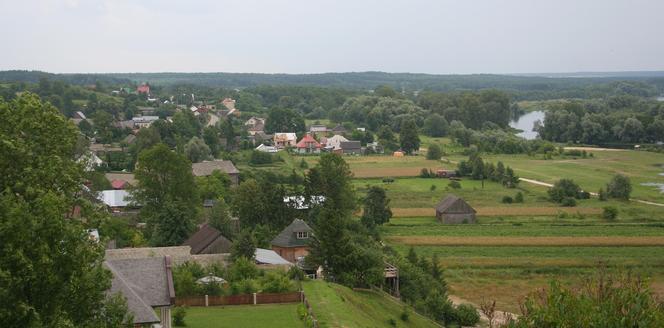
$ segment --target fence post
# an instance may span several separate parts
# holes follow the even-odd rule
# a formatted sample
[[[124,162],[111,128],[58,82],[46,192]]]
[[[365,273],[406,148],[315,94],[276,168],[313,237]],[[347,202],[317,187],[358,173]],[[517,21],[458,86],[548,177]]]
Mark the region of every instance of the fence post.
[[[253,304],[256,305],[257,303],[257,294],[255,293],[253,293]]]
[[[209,305],[209,301],[207,293],[205,296],[205,306],[208,307]]]

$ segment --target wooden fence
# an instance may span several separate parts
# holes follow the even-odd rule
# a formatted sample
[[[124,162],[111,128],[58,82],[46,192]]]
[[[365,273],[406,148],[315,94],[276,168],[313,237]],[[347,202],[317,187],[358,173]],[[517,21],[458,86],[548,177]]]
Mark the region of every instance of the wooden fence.
[[[181,297],[176,298],[175,303],[176,306],[209,306],[232,305],[261,304],[284,303],[292,303],[301,302],[303,299],[303,292],[290,292],[286,293],[259,293],[223,296],[203,296]]]

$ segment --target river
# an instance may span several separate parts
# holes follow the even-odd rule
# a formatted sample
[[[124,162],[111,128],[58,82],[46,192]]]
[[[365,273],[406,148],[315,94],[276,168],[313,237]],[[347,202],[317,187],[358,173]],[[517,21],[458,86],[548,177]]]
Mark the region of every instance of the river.
[[[542,122],[544,121],[545,113],[544,111],[531,111],[533,112],[528,112],[521,116],[516,120],[510,122],[510,127],[524,131],[519,133],[516,135],[524,138],[528,140],[532,140],[538,137],[538,133],[533,130],[534,123],[538,120]]]

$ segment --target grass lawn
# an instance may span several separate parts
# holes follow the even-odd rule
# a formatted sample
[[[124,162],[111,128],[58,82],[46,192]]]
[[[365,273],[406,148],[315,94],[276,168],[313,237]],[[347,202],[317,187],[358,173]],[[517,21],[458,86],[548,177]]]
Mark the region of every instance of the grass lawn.
[[[411,312],[408,322],[400,320],[400,315],[403,311],[405,305],[383,294],[372,291],[355,291],[343,286],[322,281],[309,281],[303,283],[303,287],[321,327],[359,327],[384,328],[392,327],[387,320],[391,318],[395,319],[398,327],[440,327],[431,321]]]
[[[185,321],[188,328],[254,328],[252,327],[289,328],[304,327],[304,323],[297,317],[297,307],[299,303],[294,303],[290,304],[239,305],[220,307],[188,307]]]

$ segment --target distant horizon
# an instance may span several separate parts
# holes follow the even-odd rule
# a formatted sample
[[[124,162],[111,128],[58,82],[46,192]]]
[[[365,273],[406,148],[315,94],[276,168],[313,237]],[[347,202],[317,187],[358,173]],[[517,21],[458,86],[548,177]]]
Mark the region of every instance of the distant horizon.
[[[549,76],[572,77],[592,77],[633,76],[645,74],[662,73],[664,76],[664,69],[626,70],[614,70],[598,71],[594,70],[584,71],[537,72],[497,73],[490,72],[468,73],[437,73],[406,71],[388,71],[376,70],[354,71],[327,71],[306,73],[286,72],[274,72],[244,71],[240,72],[226,71],[117,71],[95,72],[84,72],[80,71],[62,72],[51,71],[36,69],[19,69],[1,69],[0,72],[18,71],[37,72],[60,75],[72,75],[77,74],[94,75],[133,74],[245,74],[268,75],[313,75],[336,74],[350,74],[373,73],[398,74],[426,75],[437,76],[461,76],[484,75],[515,76],[532,76],[545,77]],[[600,74],[602,76],[593,76]]]

